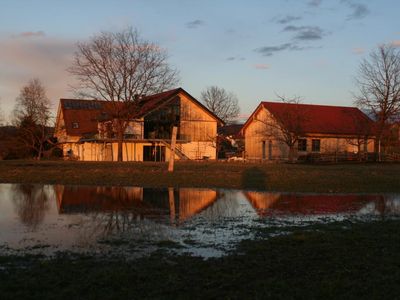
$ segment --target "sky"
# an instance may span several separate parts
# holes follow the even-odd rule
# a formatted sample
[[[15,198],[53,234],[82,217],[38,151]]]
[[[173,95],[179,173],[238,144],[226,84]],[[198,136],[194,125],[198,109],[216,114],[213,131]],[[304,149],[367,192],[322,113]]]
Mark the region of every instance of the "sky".
[[[237,95],[243,120],[247,117],[261,101],[277,101],[277,95],[288,97],[301,97],[303,103],[352,106],[357,87],[355,82],[360,62],[381,44],[391,44],[400,48],[400,1],[396,0],[198,0],[119,0],[112,1],[93,0],[0,0],[0,108],[6,118],[10,117],[20,89],[32,78],[39,78],[45,86],[55,112],[60,98],[73,97],[70,86],[75,79],[65,71],[71,64],[77,42],[87,40],[102,31],[118,31],[130,26],[136,28],[144,39],[154,42],[168,51],[170,64],[179,70],[181,87],[197,99],[205,88],[212,85],[221,87]]]

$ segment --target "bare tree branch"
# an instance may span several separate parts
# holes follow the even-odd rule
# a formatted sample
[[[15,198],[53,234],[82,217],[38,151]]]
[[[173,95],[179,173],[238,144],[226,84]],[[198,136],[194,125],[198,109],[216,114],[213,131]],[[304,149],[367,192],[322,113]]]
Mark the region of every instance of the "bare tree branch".
[[[44,144],[50,139],[49,127],[51,119],[51,105],[49,99],[47,98],[45,89],[39,79],[32,79],[26,86],[22,87],[19,95],[16,100],[17,101],[14,110],[14,123],[18,129],[17,142],[17,146],[25,148],[31,151],[35,154],[37,159],[41,159],[44,149]]]
[[[358,86],[359,92],[355,97],[355,101],[356,105],[365,110],[369,111],[373,116],[376,122],[376,137],[378,142],[375,151],[380,154],[379,146],[385,131],[391,122],[395,121],[400,119],[400,51],[390,45],[382,45],[370,54],[369,59],[364,59],[360,65],[358,76],[356,80]]]
[[[240,111],[238,104],[238,100],[236,96],[232,93],[228,92],[224,89],[216,86],[211,86],[205,89],[201,94],[201,100],[207,108],[225,122],[228,123],[232,122],[238,115]]]
[[[300,108],[301,98],[297,96],[290,98],[284,96],[276,95],[284,104],[284,110],[278,115],[274,115],[273,117],[265,119],[255,119],[264,124],[264,128],[260,134],[268,138],[272,138],[279,142],[286,144],[289,148],[289,161],[293,161],[295,154],[295,146],[299,139],[305,135],[305,129],[304,127],[308,120],[307,117],[307,112],[305,108]]]
[[[74,61],[68,71],[77,78],[79,83],[72,89],[81,96],[108,101],[111,103],[109,114],[114,121],[118,139],[118,161],[122,161],[122,145],[125,131],[130,120],[135,117],[140,107],[140,96],[161,92],[175,86],[178,82],[178,72],[167,63],[168,56],[166,51],[155,44],[141,39],[137,31],[129,27],[119,32],[103,32],[93,37],[89,42],[78,43],[78,49],[75,54]]]

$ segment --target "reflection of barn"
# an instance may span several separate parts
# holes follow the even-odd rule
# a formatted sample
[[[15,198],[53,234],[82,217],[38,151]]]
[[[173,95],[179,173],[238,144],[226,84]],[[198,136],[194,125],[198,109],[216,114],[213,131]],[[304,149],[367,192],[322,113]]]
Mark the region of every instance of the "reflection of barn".
[[[141,218],[162,218],[168,216],[171,218],[171,222],[182,222],[190,218],[199,213],[211,205],[219,198],[219,194],[216,190],[206,189],[197,189],[183,188],[179,189],[167,188],[154,189],[150,188],[132,187],[104,187],[82,186],[65,186],[57,185],[55,189],[57,197],[57,204],[59,213],[63,214],[101,212],[119,211],[124,212],[131,212]]]
[[[324,215],[346,213],[356,213],[372,202],[377,211],[381,213],[385,212],[385,200],[384,196],[378,195],[331,195],[327,194],[319,195],[309,195],[270,193],[261,192],[244,192],[245,196],[255,209],[260,215]]]
[[[178,88],[158,94],[141,97],[133,109],[136,111],[130,113],[135,116],[129,118],[129,123],[124,133],[123,156],[123,161],[166,161],[169,157],[171,135],[173,126],[178,126],[176,150],[176,159],[201,159],[205,158],[216,159],[216,151],[217,126],[224,124],[221,120],[182,88]],[[55,131],[55,135],[62,146],[64,155],[86,161],[117,161],[117,145],[115,125],[116,120],[113,116],[114,105],[124,108],[123,104],[96,100],[61,99],[58,110]]]

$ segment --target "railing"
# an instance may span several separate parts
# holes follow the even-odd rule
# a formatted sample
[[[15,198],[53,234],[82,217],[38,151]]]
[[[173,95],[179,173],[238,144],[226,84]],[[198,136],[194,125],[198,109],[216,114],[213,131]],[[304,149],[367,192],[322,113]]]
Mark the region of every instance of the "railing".
[[[181,145],[177,144],[175,147],[175,152],[178,156],[181,159],[185,160],[189,160],[190,158],[184,154],[181,148]],[[171,145],[166,141],[165,140],[161,140],[161,143],[165,145],[167,148],[171,149]]]
[[[388,154],[384,154],[384,160],[387,161],[400,161],[400,153],[392,153]]]
[[[345,152],[339,152],[335,153],[311,153],[304,155],[298,157],[298,161],[302,161],[314,163],[333,163],[337,162],[366,161],[371,161],[375,159],[373,159],[374,153],[364,153],[357,154],[359,153]]]

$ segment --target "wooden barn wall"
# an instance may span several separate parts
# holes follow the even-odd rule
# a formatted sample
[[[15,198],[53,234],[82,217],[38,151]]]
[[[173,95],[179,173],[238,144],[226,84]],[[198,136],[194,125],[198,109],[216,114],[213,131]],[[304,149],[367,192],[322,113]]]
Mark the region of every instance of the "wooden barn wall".
[[[191,159],[200,159],[205,158],[216,159],[216,148],[217,124],[216,120],[207,113],[199,106],[183,95],[180,96],[181,102],[181,108],[180,126],[179,130],[180,138],[190,142],[181,145],[181,149],[185,154],[185,155]]]

